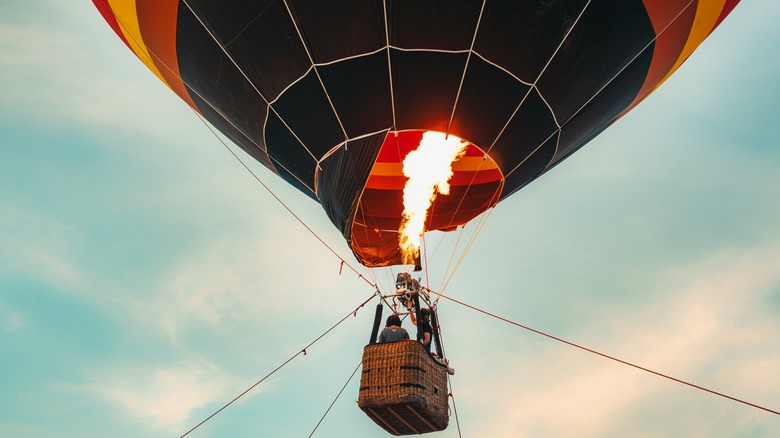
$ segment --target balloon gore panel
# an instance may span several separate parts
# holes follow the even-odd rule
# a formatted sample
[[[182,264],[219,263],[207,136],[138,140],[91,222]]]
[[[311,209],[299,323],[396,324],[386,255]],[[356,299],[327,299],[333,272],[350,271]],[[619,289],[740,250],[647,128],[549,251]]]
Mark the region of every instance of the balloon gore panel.
[[[402,263],[397,246],[404,184],[401,161],[418,143],[424,131],[439,131],[468,141],[466,155],[454,163],[453,194],[435,199],[426,230],[447,230],[462,225],[553,168],[637,105],[673,73],[736,6],[739,0],[521,0],[505,1],[457,0],[414,2],[399,0],[286,0],[138,0],[122,3],[117,0],[92,0],[116,34],[148,67],[189,105],[246,152],[307,195],[321,203],[331,221],[340,230],[358,260],[369,267]]]

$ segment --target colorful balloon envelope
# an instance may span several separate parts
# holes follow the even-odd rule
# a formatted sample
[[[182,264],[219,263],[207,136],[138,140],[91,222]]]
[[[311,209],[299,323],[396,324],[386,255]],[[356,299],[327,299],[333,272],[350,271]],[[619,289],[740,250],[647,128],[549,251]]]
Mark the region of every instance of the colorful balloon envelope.
[[[248,154],[320,204],[361,263],[370,267],[402,264],[397,238],[403,210],[403,158],[417,147],[425,130],[456,136],[467,142],[466,152],[453,163],[450,195],[436,197],[426,220],[425,230],[451,230],[468,222],[560,163],[649,95],[677,69],[732,10],[739,0],[424,0],[278,0],[92,0],[103,16],[126,45],[176,94]]]

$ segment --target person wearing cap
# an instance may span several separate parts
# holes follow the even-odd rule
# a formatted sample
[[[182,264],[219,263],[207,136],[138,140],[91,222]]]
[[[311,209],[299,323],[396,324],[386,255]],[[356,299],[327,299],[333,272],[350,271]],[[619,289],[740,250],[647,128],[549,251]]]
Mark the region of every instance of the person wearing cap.
[[[398,341],[411,338],[408,333],[404,328],[401,327],[401,322],[400,318],[396,313],[387,317],[386,326],[380,334],[377,340],[378,343]]]
[[[432,329],[430,323],[430,314],[431,310],[427,308],[420,309],[421,319],[418,326],[419,327],[418,334],[418,341],[422,343],[428,353],[432,352],[431,351]]]

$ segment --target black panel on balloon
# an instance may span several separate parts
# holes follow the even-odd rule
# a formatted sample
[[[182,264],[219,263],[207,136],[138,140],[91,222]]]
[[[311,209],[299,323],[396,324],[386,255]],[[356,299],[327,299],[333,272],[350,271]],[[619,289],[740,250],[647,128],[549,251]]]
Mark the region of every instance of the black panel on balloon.
[[[219,90],[220,62],[223,54],[218,45],[187,8],[179,8],[177,17],[178,29],[176,44],[177,57],[182,81],[205,100],[218,108]]]
[[[450,132],[467,140],[485,150],[492,145],[496,138],[519,104],[529,88],[505,72],[487,63],[478,57],[470,57],[470,59],[458,101],[455,115]]]
[[[655,32],[642,2],[638,0],[612,0],[591,3],[563,45],[537,83],[541,93],[553,109],[560,125],[566,121],[654,39]]]
[[[643,84],[652,59],[653,50],[651,46],[644,52],[581,111],[565,125],[562,128],[561,141],[552,166],[581,147],[609,126],[631,103]]]
[[[350,59],[334,64],[318,67],[319,72],[338,115],[347,133],[350,138],[385,129],[390,129],[393,125],[389,72],[386,52],[382,51],[372,55]]]
[[[383,144],[387,131],[378,134],[351,141],[347,144],[346,148],[342,147],[322,161],[317,180],[317,192],[321,203],[332,223],[341,231],[345,238],[349,239],[351,232],[352,219],[358,207],[358,203],[376,158]]]
[[[273,108],[318,160],[334,147],[343,142],[345,138],[321,84],[313,70],[307,76],[285,92],[278,101],[273,104]]]
[[[284,3],[279,1],[252,6],[249,2],[213,1],[187,1],[200,16],[208,18],[207,24],[211,30],[223,44],[230,55],[250,79],[267,101],[272,101],[290,84],[303,75],[312,66]],[[178,22],[178,34],[191,31],[191,23],[184,27]],[[187,7],[183,6],[179,8],[180,16]],[[202,28],[201,24],[196,21],[193,25]],[[188,39],[189,35],[176,40]]]
[[[458,90],[460,81],[467,57],[466,53],[449,53],[391,50],[391,61],[396,120],[397,130],[412,129],[434,130],[444,132],[447,128]]]
[[[514,116],[501,136],[497,141],[490,153],[492,157],[504,174],[508,173],[531,154],[555,132],[558,128],[553,119],[550,111],[534,88],[528,95],[520,108]]]
[[[289,6],[297,20],[307,46],[315,63],[330,62],[347,57],[373,52],[386,46],[383,5],[381,0],[339,0],[317,1],[287,0]]]
[[[204,22],[223,47],[234,39],[252,22],[262,15],[273,12],[268,10],[269,6],[273,4],[276,0],[235,1],[215,0],[187,0],[185,4],[180,1],[179,14],[184,9],[191,9],[200,20]]]
[[[596,50],[602,65],[606,73],[610,78],[615,76],[654,40],[656,36],[655,30],[642,0],[612,0],[608,1],[592,2],[580,21],[579,26],[585,33],[592,46]]]
[[[545,170],[545,168],[552,158],[555,152],[558,135],[554,135],[540,147],[515,170],[505,177],[504,187],[499,201],[503,200],[541,175]]]
[[[250,132],[241,132],[195,94],[188,89],[191,97],[206,120],[217,129],[227,136],[230,140],[259,162],[273,171],[277,171],[263,148],[263,139],[259,132],[254,129],[251,130],[252,138],[248,137]]]
[[[257,93],[243,76],[230,61],[223,57],[215,64],[219,66],[219,86],[215,97],[220,112],[224,115],[239,129],[246,135],[262,141],[262,124],[266,117],[268,105]]]
[[[187,38],[177,38],[177,49],[180,73],[191,97],[205,117],[216,127],[222,131],[232,133],[231,138],[245,150],[265,164],[270,164],[264,153],[254,150],[263,147],[262,125],[266,115],[267,105],[236,68],[233,64],[226,60],[217,44],[187,8],[179,8],[178,21],[180,29],[186,29]]]
[[[514,1],[505,1],[487,2],[475,43],[475,51],[492,62],[497,63],[528,83],[533,83],[558,47],[567,31],[587,2],[586,0],[562,0],[542,2]]]
[[[457,1],[424,1],[390,0],[387,2],[388,12],[388,28],[390,44],[396,47],[411,49],[470,50],[474,32],[482,5],[482,0]]]
[[[314,176],[317,164],[316,162],[289,130],[274,113],[270,113],[266,125],[266,139],[268,146],[268,154],[281,166],[276,166],[279,172],[288,182],[305,191],[314,192]],[[296,177],[300,182],[290,176],[288,172]]]
[[[278,163],[273,163],[276,169],[281,178],[285,180],[286,182],[300,191],[315,201],[319,201],[316,195],[313,190],[308,187],[300,182],[295,176],[285,170],[282,166],[278,165]]]

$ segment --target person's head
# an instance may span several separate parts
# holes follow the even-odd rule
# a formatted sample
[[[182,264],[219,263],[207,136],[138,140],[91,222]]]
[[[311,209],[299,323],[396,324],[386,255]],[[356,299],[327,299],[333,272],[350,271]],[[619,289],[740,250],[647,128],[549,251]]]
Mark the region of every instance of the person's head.
[[[401,321],[400,317],[396,314],[393,314],[388,317],[386,322],[386,326],[391,326],[395,325],[400,327],[401,325]]]
[[[426,320],[430,318],[430,316],[431,310],[428,308],[423,308],[419,310],[421,311],[420,312],[422,319]]]

